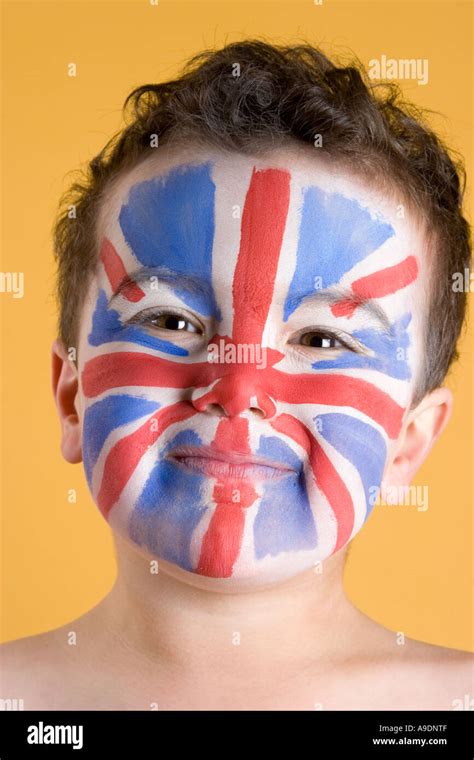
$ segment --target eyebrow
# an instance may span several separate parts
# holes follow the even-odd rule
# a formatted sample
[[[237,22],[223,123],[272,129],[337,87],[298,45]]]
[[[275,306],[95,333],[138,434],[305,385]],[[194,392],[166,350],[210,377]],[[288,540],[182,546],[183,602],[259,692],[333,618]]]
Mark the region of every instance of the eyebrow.
[[[320,303],[325,303],[332,306],[343,301],[348,301],[357,305],[358,309],[366,312],[380,324],[384,332],[390,333],[391,325],[389,318],[383,308],[371,298],[358,296],[352,289],[340,286],[336,286],[322,290],[318,290],[310,293],[292,295],[288,302],[291,313],[299,306],[310,305]]]
[[[213,292],[212,285],[206,280],[198,276],[181,273],[165,267],[140,267],[140,268],[127,274],[120,282],[118,286],[108,302],[109,305],[129,287],[134,284],[139,285],[145,283],[153,277],[157,278],[159,283],[161,282],[173,288],[181,290],[193,295],[207,296],[209,300],[213,300]]]

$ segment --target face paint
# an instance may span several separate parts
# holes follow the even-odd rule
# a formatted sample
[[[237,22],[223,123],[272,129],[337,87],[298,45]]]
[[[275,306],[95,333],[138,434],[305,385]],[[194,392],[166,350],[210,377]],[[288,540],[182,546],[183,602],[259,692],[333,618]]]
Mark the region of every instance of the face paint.
[[[411,307],[418,266],[405,231],[374,209],[371,195],[346,179],[338,180],[298,166],[291,169],[240,157],[227,165],[225,159],[171,166],[167,171],[130,181],[117,198],[101,248],[99,287],[82,350],[81,387],[86,402],[83,429],[84,463],[89,486],[100,509],[113,528],[155,557],[202,576],[266,583],[291,577],[342,548],[360,528],[371,511],[370,490],[380,485],[390,446],[397,437],[412,390],[414,319]],[[256,346],[265,352],[265,363],[242,361],[215,363],[208,360],[207,346],[216,344]],[[189,330],[172,329],[187,323]],[[229,165],[235,179],[229,182]]]

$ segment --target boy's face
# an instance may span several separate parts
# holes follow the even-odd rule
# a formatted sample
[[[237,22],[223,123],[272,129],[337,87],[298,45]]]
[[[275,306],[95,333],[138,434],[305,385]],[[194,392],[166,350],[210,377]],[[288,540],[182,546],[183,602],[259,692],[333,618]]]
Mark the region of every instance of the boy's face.
[[[89,290],[81,324],[78,352],[84,465],[93,497],[114,530],[168,567],[226,581],[224,586],[256,586],[288,579],[343,548],[367,520],[398,437],[421,370],[424,294],[420,236],[397,200],[382,197],[346,173],[332,169],[308,149],[288,148],[259,158],[208,150],[158,153],[121,179],[103,206],[100,222],[100,266]]]

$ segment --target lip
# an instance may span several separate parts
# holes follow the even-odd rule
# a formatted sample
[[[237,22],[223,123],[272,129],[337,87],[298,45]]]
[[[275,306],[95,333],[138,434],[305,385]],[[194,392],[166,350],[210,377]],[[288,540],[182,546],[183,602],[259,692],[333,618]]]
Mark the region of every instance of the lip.
[[[167,454],[168,458],[180,465],[190,470],[213,477],[225,479],[263,480],[280,478],[297,473],[295,469],[284,463],[245,453],[222,451],[212,447],[204,446],[184,446],[175,448]]]

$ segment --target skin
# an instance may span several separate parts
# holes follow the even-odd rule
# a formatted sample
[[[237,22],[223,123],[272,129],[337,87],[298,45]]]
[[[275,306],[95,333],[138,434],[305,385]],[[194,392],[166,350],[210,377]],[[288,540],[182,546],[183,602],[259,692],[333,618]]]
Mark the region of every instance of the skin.
[[[295,470],[277,483],[295,482],[292,513],[275,513],[263,536],[275,535],[259,555],[258,532],[235,530],[235,523],[251,520],[253,499],[244,510],[224,511],[220,527],[222,542],[210,541],[207,554],[205,532],[196,534],[189,552],[173,554],[179,532],[166,531],[160,514],[153,524],[153,535],[169,537],[154,543],[136,500],[150,478],[150,465],[141,459],[123,496],[102,500],[101,482],[108,494],[127,461],[102,479],[100,456],[86,471],[92,495],[113,530],[119,572],[113,589],[93,610],[59,629],[3,645],[3,697],[23,697],[26,709],[156,709],[265,709],[452,709],[454,700],[472,693],[472,655],[407,639],[401,647],[396,636],[355,609],[343,591],[343,572],[348,543],[371,514],[363,485],[408,486],[449,419],[453,399],[448,389],[438,388],[413,407],[413,395],[422,370],[423,336],[429,261],[421,229],[407,213],[402,220],[395,214],[401,199],[370,187],[306,148],[290,146],[259,156],[228,155],[217,150],[175,148],[146,161],[113,184],[101,210],[98,245],[111,240],[129,274],[138,262],[123,238],[124,206],[133,214],[131,189],[151,187],[177,169],[212,165],[212,175],[224,207],[243,206],[252,172],[291,172],[292,182],[286,234],[279,256],[271,307],[266,316],[262,343],[278,353],[278,368],[297,374],[298,393],[307,375],[307,397],[291,403],[277,395],[269,373],[260,375],[236,364],[207,377],[208,383],[169,386],[157,369],[140,397],[147,403],[160,403],[160,409],[183,402],[194,414],[178,424],[211,445],[220,426],[229,426],[234,451],[242,425],[249,432],[249,452],[256,452],[260,434],[272,435],[287,443],[295,457]],[[374,318],[358,306],[351,311],[341,298],[334,314],[326,298],[300,301],[284,318],[282,305],[287,303],[298,240],[296,187],[311,187],[315,198],[336,196],[348,199],[393,231],[379,262],[362,258],[350,283],[414,256],[417,274],[390,296],[364,294],[383,307],[390,325],[401,324],[387,358],[378,341],[368,353],[320,342],[337,328],[339,337],[374,335]],[[141,282],[145,299],[114,301],[114,308],[138,330],[114,338],[113,351],[143,350],[156,357],[156,338],[188,352],[180,355],[162,344],[159,353],[178,373],[195,372],[212,336],[232,334],[233,267],[229,266],[229,251],[239,250],[240,226],[224,212],[216,224],[212,284],[218,311],[186,302],[187,315],[205,327],[203,333],[173,334],[150,322],[136,324],[136,315],[149,307],[180,305],[176,291],[154,292]],[[102,262],[90,284],[81,316],[77,367],[68,360],[65,347],[55,340],[52,355],[53,388],[62,428],[62,452],[67,461],[77,463],[91,454],[85,415],[98,398],[89,391],[98,376],[94,359],[110,354],[111,346],[93,326],[101,307],[101,292],[113,296],[113,279]],[[318,378],[328,371],[328,361],[345,380],[355,376],[386,392],[377,421],[364,410],[361,446],[375,440],[384,457],[378,470],[362,471],[360,461],[350,462],[356,418],[366,395],[358,391],[349,401],[332,400],[338,426],[318,428],[314,421],[328,412]],[[263,488],[255,473],[200,473],[209,511],[214,483],[241,490]],[[172,504],[175,514],[190,506],[192,520],[198,499],[195,480],[183,464],[170,464],[184,479],[184,494]],[[280,413],[292,415],[292,428],[311,442],[307,449],[270,424]],[[306,503],[313,520],[298,526],[298,542],[277,543]],[[337,475],[353,494],[353,505],[328,504]],[[319,345],[302,345],[301,336],[317,324]],[[251,311],[240,296],[244,314],[242,335],[251,336]],[[171,439],[169,430],[153,443],[155,459]],[[324,482],[318,481],[327,455],[336,465]],[[387,424],[393,402],[402,410],[397,423]],[[107,381],[100,391],[100,400],[118,392]],[[335,258],[326,271],[335,271],[344,252],[334,246]],[[258,278],[245,283],[243,292],[257,282],[253,304],[261,298]],[[167,506],[171,498],[169,480],[160,479]],[[275,231],[278,199],[266,227]],[[137,364],[125,364],[129,389]],[[68,646],[67,633],[76,631],[77,646]],[[159,561],[159,574],[149,573],[152,559]],[[394,365],[393,347],[406,349]],[[295,378],[288,375],[283,384],[284,395]],[[341,438],[351,442],[348,451],[336,445]],[[303,273],[307,271],[308,253],[303,249]],[[323,561],[323,573],[314,573],[315,563]],[[317,529],[317,541],[311,541],[311,526]],[[316,488],[301,488],[314,478]],[[349,211],[343,225],[354,223]]]

